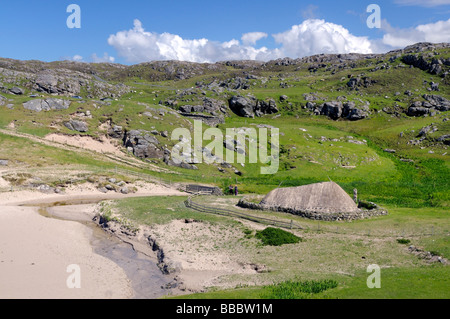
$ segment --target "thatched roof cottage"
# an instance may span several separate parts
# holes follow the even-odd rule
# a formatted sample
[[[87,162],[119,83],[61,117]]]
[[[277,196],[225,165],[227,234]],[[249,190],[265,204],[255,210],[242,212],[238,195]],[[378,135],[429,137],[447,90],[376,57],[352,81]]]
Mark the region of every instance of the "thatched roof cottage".
[[[277,208],[280,210],[288,210],[308,212],[314,212],[323,214],[344,213],[354,213],[359,211],[359,208],[352,198],[337,184],[333,182],[326,182],[290,188],[279,188],[272,191],[259,203],[264,207]]]

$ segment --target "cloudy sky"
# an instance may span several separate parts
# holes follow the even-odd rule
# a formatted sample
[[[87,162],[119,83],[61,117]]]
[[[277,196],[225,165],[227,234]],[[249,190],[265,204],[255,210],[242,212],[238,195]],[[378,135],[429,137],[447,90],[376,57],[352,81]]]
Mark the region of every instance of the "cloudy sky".
[[[181,1],[177,0],[156,1],[150,0],[105,1],[101,0],[17,0],[3,3],[0,12],[0,57],[12,58],[25,60],[34,59],[46,61],[69,60],[88,62],[109,62],[132,64],[156,60],[178,60],[198,62],[212,62],[237,59],[268,60],[286,57],[294,58],[323,53],[376,53],[385,52],[419,42],[450,42],[450,0],[369,0],[322,1],[280,0],[275,1],[257,0],[208,0]],[[74,11],[66,12],[69,4],[77,4],[81,10],[80,28],[68,28],[67,20]],[[380,28],[369,28],[367,21],[374,12],[366,12],[369,4],[376,4],[380,9]]]

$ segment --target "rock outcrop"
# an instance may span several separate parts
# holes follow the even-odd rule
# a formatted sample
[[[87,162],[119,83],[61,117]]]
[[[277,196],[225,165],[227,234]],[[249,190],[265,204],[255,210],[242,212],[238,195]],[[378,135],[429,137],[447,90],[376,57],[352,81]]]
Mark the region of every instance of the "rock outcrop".
[[[429,95],[425,94],[423,97],[426,101],[419,101],[413,102],[410,106],[407,111],[407,115],[412,117],[416,117],[426,115],[434,115],[438,111],[442,111],[442,112],[450,110],[450,101],[441,96],[435,95]]]
[[[25,109],[37,112],[55,110],[61,110],[68,109],[71,103],[70,101],[61,99],[34,99],[36,100],[31,100],[22,104]]]
[[[354,102],[346,102],[333,101],[318,105],[312,102],[308,102],[306,106],[309,110],[313,111],[315,115],[324,115],[329,117],[334,120],[337,120],[341,118],[346,119],[353,121],[361,120],[369,116],[369,107],[366,105],[358,106],[358,108]]]
[[[232,111],[239,116],[243,117],[252,118],[256,116],[260,117],[266,114],[274,114],[279,112],[277,105],[274,99],[271,98],[267,100],[259,100],[253,97],[233,96],[229,101],[229,106]]]
[[[163,159],[164,153],[159,147],[159,142],[154,135],[150,132],[142,130],[132,130],[125,133],[123,138],[124,146],[128,148],[136,157],[143,158]]]

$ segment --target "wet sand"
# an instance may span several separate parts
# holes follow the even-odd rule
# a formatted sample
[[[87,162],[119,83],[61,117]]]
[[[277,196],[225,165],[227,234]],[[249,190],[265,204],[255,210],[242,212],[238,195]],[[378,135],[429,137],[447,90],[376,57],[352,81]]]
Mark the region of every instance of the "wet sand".
[[[133,299],[155,299],[167,294],[168,290],[161,288],[167,285],[173,278],[163,275],[161,271],[157,266],[157,260],[156,256],[148,256],[134,250],[132,245],[128,244],[113,236],[111,236],[92,221],[95,204],[68,205],[49,207],[41,210],[40,214],[43,214],[50,218],[77,221],[82,223],[88,227],[92,233],[90,242],[95,253],[109,259],[122,268],[130,281],[134,292]]]

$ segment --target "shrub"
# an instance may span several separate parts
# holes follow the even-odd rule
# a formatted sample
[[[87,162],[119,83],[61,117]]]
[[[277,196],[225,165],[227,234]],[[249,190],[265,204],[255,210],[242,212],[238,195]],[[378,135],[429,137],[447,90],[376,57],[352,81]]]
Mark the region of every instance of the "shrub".
[[[313,281],[289,281],[278,284],[265,287],[267,290],[269,299],[306,299],[308,294],[315,294],[320,293],[329,289],[337,288],[338,284],[335,280],[321,280],[317,281],[311,280]]]
[[[408,239],[397,239],[397,242],[400,244],[406,244],[404,245],[410,244],[410,240]]]
[[[261,231],[256,232],[256,238],[260,239],[264,245],[275,246],[280,246],[286,244],[292,244],[297,243],[302,241],[301,238],[289,232],[276,228],[269,227]]]

